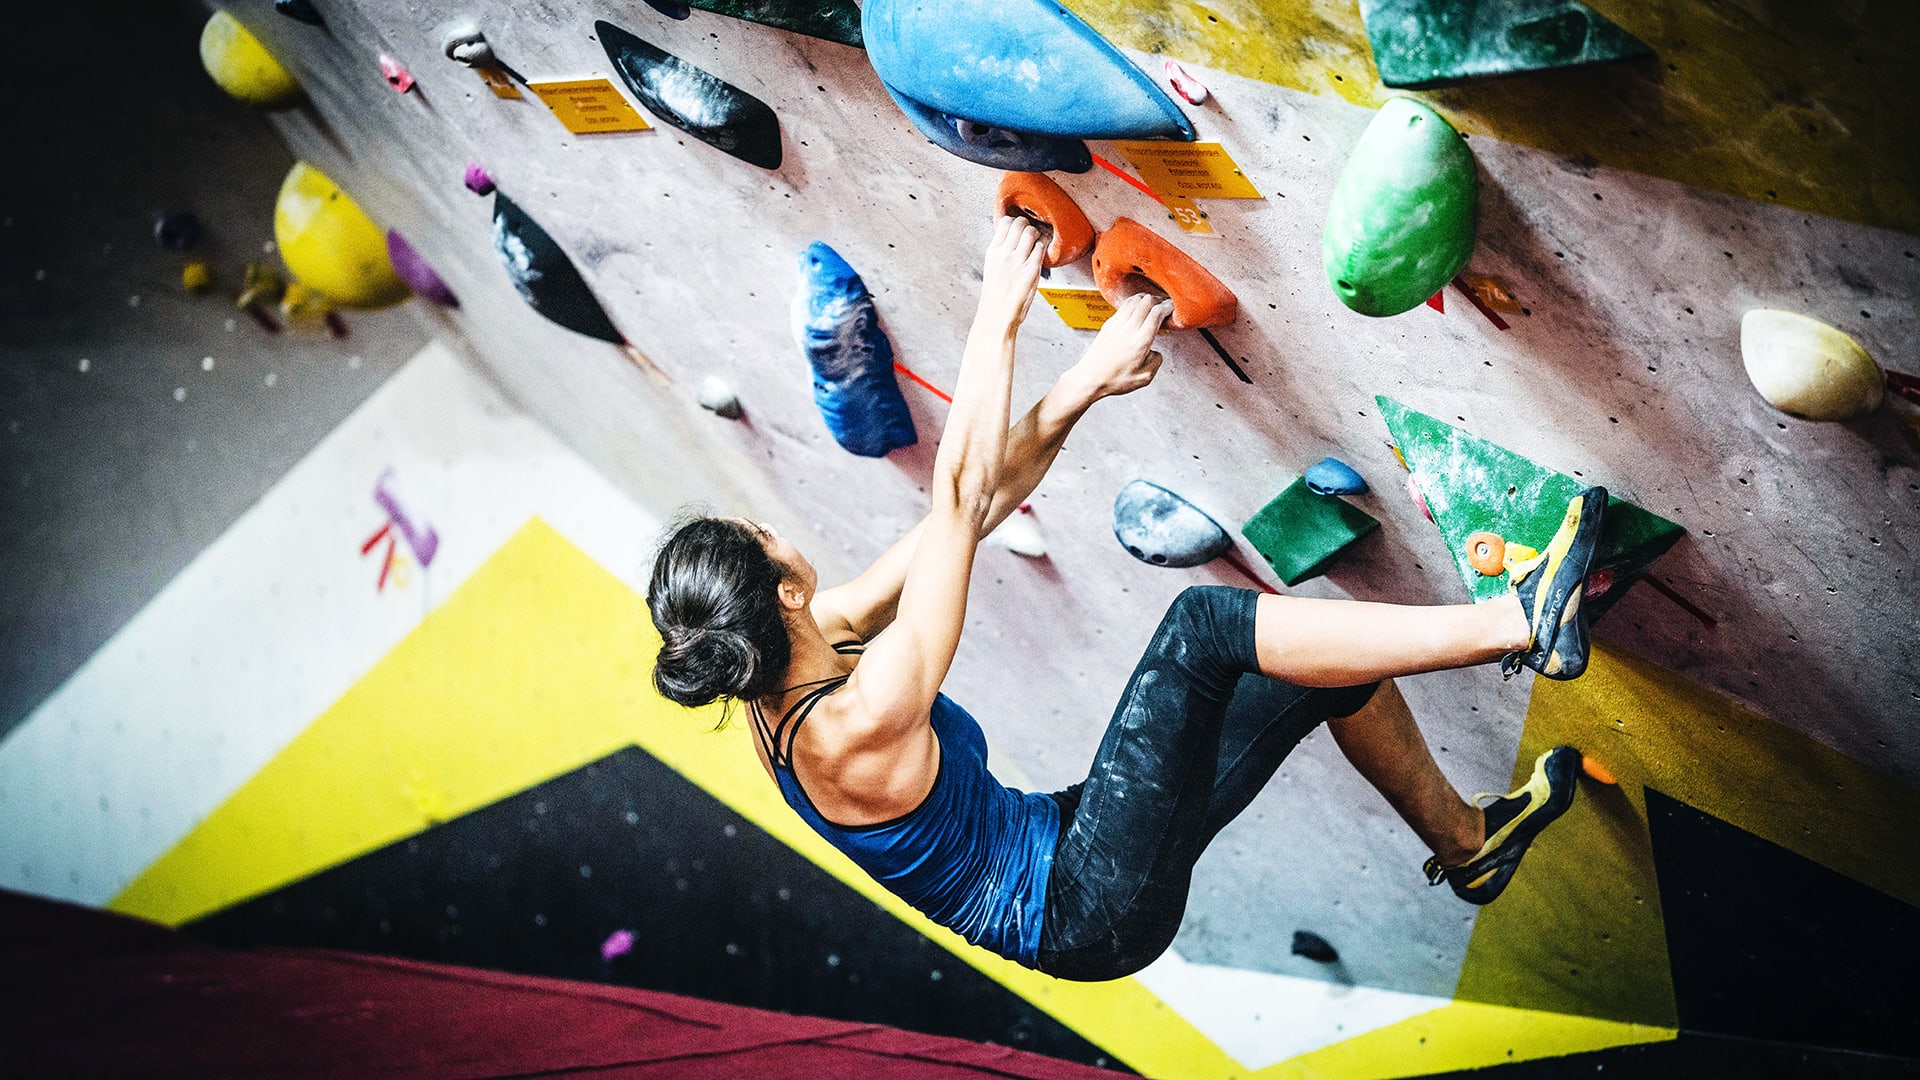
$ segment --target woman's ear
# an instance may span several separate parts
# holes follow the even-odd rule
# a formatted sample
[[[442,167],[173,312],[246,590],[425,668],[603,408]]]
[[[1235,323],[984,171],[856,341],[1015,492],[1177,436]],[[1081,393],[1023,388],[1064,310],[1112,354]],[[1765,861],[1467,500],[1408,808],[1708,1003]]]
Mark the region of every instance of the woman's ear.
[[[796,612],[805,610],[812,598],[802,582],[790,576],[783,578],[777,588],[777,594],[783,609]]]

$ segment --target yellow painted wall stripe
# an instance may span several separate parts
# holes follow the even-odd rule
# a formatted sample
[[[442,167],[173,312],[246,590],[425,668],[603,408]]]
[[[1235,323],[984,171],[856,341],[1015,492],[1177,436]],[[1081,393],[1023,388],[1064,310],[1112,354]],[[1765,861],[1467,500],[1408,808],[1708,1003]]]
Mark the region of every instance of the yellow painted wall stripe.
[[[1590,1018],[1458,1001],[1440,1008],[1293,1059],[1253,1074],[1261,1080],[1376,1080],[1475,1068],[1673,1039],[1677,1033],[1671,1028],[1620,1023]]]
[[[1920,5],[1898,2],[1860,5],[1728,4],[1694,0],[1585,0],[1591,7],[1655,49],[1655,60],[1493,79],[1430,92],[1391,90],[1380,84],[1355,0],[1295,0],[1286,4],[1250,0],[1064,0],[1113,42],[1375,109],[1392,95],[1424,99],[1462,130],[1724,193],[1920,234],[1920,143],[1907,130],[1920,73]]]
[[[260,895],[536,785],[631,745],[639,746],[890,913],[1117,1057],[1149,1075],[1226,1078],[1245,1070],[1136,979],[1086,985],[1055,980],[967,944],[892,896],[811,830],[786,806],[757,763],[743,726],[715,732],[716,711],[689,712],[658,697],[650,686],[650,664],[658,643],[638,595],[538,520],[523,529],[350,691],[108,906],[173,926]]]
[[[1677,1023],[1664,924],[1643,792],[1646,785],[1911,905],[1920,905],[1920,860],[1885,857],[1909,849],[1920,830],[1920,792],[1664,669],[1598,646],[1586,676],[1571,682],[1536,681],[1514,776],[1521,783],[1538,754],[1563,742],[1579,746],[1616,775],[1618,788],[1584,781],[1573,808],[1534,845],[1505,895],[1479,915],[1456,992],[1457,998],[1657,1024]]]

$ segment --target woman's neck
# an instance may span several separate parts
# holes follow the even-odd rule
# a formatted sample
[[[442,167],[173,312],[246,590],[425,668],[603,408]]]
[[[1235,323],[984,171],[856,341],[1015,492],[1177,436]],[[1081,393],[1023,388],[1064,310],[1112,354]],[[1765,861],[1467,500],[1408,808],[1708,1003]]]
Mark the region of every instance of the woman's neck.
[[[852,658],[836,652],[811,618],[795,619],[789,625],[791,655],[787,674],[783,681],[783,697],[786,689],[809,684],[814,684],[848,674],[852,669]]]

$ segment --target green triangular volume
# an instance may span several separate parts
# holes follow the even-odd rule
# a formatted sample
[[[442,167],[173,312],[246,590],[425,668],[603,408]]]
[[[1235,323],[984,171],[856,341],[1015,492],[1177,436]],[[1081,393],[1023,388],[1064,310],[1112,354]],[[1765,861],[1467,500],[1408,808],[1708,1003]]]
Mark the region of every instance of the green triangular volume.
[[[1476,601],[1500,595],[1508,587],[1505,576],[1483,577],[1468,562],[1465,541],[1474,532],[1492,531],[1511,542],[1543,549],[1560,525],[1568,501],[1587,484],[1538,465],[1502,447],[1380,395],[1375,398],[1392,437],[1421,492],[1462,577]],[[1609,596],[1618,596],[1627,580],[1643,572],[1685,532],[1675,523],[1616,497],[1610,497],[1595,568],[1611,569],[1618,583]]]
[[[1361,0],[1361,9],[1381,80],[1387,87],[1417,89],[1438,87],[1473,79],[1575,66],[1651,55],[1651,48],[1578,0]]]

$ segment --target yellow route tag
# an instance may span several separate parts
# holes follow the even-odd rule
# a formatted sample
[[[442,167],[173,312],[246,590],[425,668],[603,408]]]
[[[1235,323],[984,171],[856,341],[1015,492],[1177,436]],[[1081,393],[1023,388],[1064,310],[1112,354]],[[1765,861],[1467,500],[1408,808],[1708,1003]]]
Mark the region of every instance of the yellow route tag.
[[[519,100],[524,97],[518,88],[507,74],[497,67],[489,64],[481,64],[474,67],[496,98],[507,100]]]
[[[1116,311],[1097,290],[1077,289],[1040,288],[1039,293],[1057,313],[1065,324],[1071,328],[1098,330]]]
[[[1209,198],[1263,198],[1219,143],[1122,140],[1114,144],[1141,175],[1146,184],[1162,197]]]
[[[1204,211],[1191,199],[1174,195],[1164,195],[1161,200],[1168,210],[1169,215],[1182,230],[1189,233],[1212,235],[1214,231]]]
[[[650,126],[609,80],[603,78],[531,82],[527,85],[554,113],[569,130],[577,134],[648,130]]]

